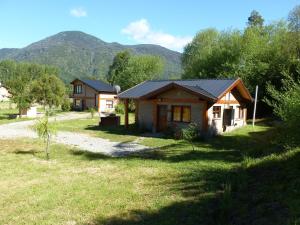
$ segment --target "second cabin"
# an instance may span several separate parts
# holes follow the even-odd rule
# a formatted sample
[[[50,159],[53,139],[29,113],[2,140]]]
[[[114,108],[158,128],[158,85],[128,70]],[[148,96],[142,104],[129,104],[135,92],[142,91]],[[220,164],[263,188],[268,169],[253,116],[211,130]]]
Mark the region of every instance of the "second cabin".
[[[85,110],[91,108],[95,108],[99,112],[108,112],[106,113],[114,112],[115,105],[117,104],[117,97],[116,99],[117,94],[116,89],[111,85],[99,80],[76,79],[70,83],[73,85],[73,93],[71,97],[73,98],[73,108],[76,110]]]

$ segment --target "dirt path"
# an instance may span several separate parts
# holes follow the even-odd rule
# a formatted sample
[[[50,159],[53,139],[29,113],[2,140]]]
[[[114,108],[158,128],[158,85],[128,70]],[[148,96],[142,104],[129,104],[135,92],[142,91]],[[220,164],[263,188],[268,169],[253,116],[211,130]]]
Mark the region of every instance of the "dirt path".
[[[53,138],[55,142],[63,144],[83,150],[93,152],[102,153],[107,155],[116,156],[120,156],[128,154],[133,152],[146,150],[148,147],[140,145],[135,142],[126,143],[118,142],[112,142],[106,139],[98,138],[89,136],[85,134],[73,132],[58,132]],[[27,138],[37,138],[37,134],[32,128],[36,121],[32,120],[30,121],[24,121],[1,125],[0,126],[0,139],[6,139]],[[90,114],[78,113],[72,113],[61,114],[53,118],[49,119],[53,121],[55,120],[57,121],[78,119],[87,118]]]

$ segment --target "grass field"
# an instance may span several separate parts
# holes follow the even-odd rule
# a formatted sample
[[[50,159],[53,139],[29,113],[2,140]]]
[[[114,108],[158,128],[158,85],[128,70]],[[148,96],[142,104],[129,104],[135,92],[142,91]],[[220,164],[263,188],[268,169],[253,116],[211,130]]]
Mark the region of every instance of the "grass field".
[[[123,142],[130,141],[134,141],[138,136],[139,138],[140,132],[133,126],[134,120],[134,114],[130,113],[129,116],[129,120],[130,128],[125,130],[124,125],[124,115],[120,115],[121,119],[121,126],[117,127],[99,127],[99,116],[95,115],[93,119],[92,118],[88,119],[82,119],[70,120],[62,121],[56,124],[58,130],[78,132],[88,134],[95,137],[99,137],[113,141]]]
[[[18,112],[18,110],[16,109],[0,109],[0,125],[3,124],[4,124],[20,121],[29,120],[25,118],[13,119],[9,118],[9,115],[13,114],[17,114]]]
[[[226,135],[196,144],[196,150],[192,151],[190,146],[184,142],[170,139],[152,138],[144,138],[143,143],[158,148],[143,154],[138,154],[123,158],[114,158],[67,148],[61,145],[52,145],[51,161],[46,161],[42,149],[43,145],[39,141],[27,140],[0,140],[0,224],[123,224],[128,225],[147,224],[151,225],[202,224],[294,224],[299,224],[300,214],[300,149],[285,151],[270,143],[274,136],[273,128],[262,124],[254,129],[249,126]],[[115,139],[117,134],[113,133]]]
[[[32,118],[14,118],[14,119],[9,117],[10,115],[17,114],[19,113],[18,109],[17,109],[15,104],[11,103],[10,105],[9,102],[0,102],[0,125],[9,123],[22,121],[26,120],[30,120]],[[45,112],[44,108],[40,106],[37,108],[38,112]],[[55,114],[56,114],[63,112],[59,109],[54,109]]]

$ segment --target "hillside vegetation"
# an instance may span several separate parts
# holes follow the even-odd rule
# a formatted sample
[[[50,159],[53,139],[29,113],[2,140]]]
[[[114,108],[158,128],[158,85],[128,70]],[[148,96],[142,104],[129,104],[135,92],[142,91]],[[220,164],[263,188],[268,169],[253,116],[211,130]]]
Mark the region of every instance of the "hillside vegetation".
[[[95,37],[79,31],[68,31],[66,32],[62,32],[32,44],[22,49],[0,49],[0,60],[9,59],[20,61],[27,61],[42,64],[46,64],[58,67],[60,70],[60,76],[64,81],[68,82],[78,77],[80,78],[87,77],[104,78],[113,59],[116,54],[121,51],[128,50],[135,54],[149,54],[159,56],[164,60],[166,64],[164,72],[164,78],[176,76],[179,77],[181,72],[180,58],[182,54],[157,45],[143,44],[145,45],[123,45],[116,43],[107,43]]]

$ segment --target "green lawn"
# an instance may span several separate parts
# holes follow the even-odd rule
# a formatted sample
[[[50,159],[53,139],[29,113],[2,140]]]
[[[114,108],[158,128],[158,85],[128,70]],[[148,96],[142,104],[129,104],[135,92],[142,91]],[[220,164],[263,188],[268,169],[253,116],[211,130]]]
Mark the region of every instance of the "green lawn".
[[[29,120],[33,118],[16,118],[14,119],[8,117],[13,114],[17,114],[19,113],[18,109],[17,109],[15,104],[11,104],[11,107],[10,107],[8,102],[0,102],[0,125],[14,122],[18,122],[20,121]],[[44,107],[38,107],[38,112],[44,112],[46,111],[42,108]],[[59,109],[54,109],[55,114],[56,114],[63,112]]]
[[[102,138],[107,139],[114,141],[122,142],[133,141],[139,137],[140,133],[133,125],[134,121],[134,114],[129,114],[129,120],[130,128],[125,130],[124,125],[124,115],[120,115],[121,117],[121,126],[117,127],[99,127],[99,115],[95,114],[94,118],[85,119],[81,119],[61,121],[56,124],[58,130],[67,131],[71,131],[89,134],[89,135]]]
[[[0,125],[3,124],[15,122],[27,120],[29,120],[25,118],[13,119],[9,118],[9,115],[13,114],[17,114],[18,112],[18,110],[16,109],[0,109]]]
[[[192,151],[190,146],[183,141],[155,138],[144,138],[143,143],[157,148],[151,151],[122,158],[114,158],[67,148],[61,145],[52,145],[51,161],[46,161],[42,149],[42,143],[31,140],[0,140],[0,224],[76,224],[146,225],[234,224],[277,225],[281,224],[300,224],[300,149],[283,151],[269,141],[274,139],[274,131],[270,126],[262,125],[254,129],[249,126],[226,135],[196,144],[196,150]],[[119,135],[112,131],[114,139]],[[82,125],[75,124],[75,130]],[[97,130],[93,132],[106,132]]]

